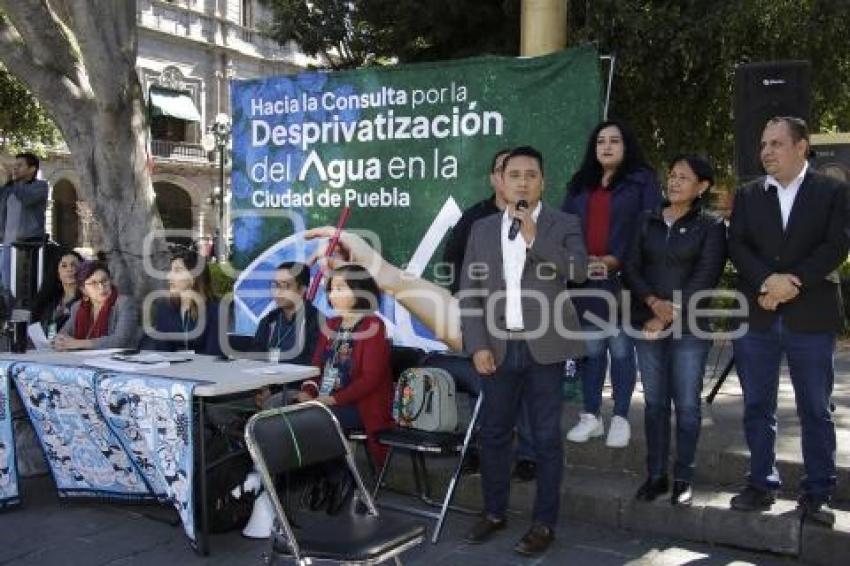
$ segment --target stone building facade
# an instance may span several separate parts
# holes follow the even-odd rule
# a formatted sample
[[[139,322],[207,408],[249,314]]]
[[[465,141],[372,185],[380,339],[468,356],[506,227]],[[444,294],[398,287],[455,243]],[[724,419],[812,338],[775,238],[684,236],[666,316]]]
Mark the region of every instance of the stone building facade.
[[[200,141],[218,113],[229,113],[229,80],[295,72],[303,67],[307,60],[291,46],[282,46],[257,31],[268,17],[268,11],[256,0],[138,0],[139,42],[137,68],[151,110],[152,152],[154,159],[153,180],[157,205],[166,228],[189,230],[197,241],[210,238],[218,227],[219,166],[217,152],[205,152]],[[97,223],[87,203],[78,198],[79,179],[68,151],[52,151],[42,163],[42,176],[52,187],[46,226],[53,239],[65,246],[98,249],[100,240]],[[225,189],[225,211],[228,199]],[[8,165],[9,155],[3,158]]]

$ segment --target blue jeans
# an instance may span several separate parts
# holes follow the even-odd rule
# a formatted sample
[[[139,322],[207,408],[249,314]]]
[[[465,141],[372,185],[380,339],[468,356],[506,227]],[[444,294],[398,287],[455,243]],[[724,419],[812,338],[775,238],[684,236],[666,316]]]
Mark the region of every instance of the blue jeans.
[[[632,339],[620,330],[616,335],[605,338],[586,340],[587,356],[578,362],[577,372],[582,384],[584,412],[599,416],[603,389],[608,366],[608,355],[610,351],[611,365],[611,380],[614,397],[614,415],[627,417],[636,382],[636,366],[634,344]],[[583,326],[583,331],[598,331],[598,328]]]
[[[481,389],[481,377],[475,369],[470,358],[438,353],[428,355],[423,365],[444,369],[454,377],[457,390],[467,393],[470,397],[470,413],[471,413]],[[517,438],[517,443],[514,456],[517,460],[536,461],[532,436],[530,430],[530,423],[527,403],[523,403],[516,426]]]
[[[490,517],[505,518],[509,498],[511,465],[511,436],[523,403],[528,403],[532,436],[536,453],[536,490],[533,514],[534,521],[553,527],[557,522],[563,466],[563,438],[561,432],[561,381],[564,363],[540,364],[535,362],[524,340],[509,340],[507,344],[506,356],[494,375],[481,379],[483,398],[480,436],[481,448],[481,473],[485,512]]]
[[[6,290],[11,291],[11,245],[4,244],[0,244],[0,283]]]
[[[669,459],[671,434],[671,400],[675,407],[676,417],[676,457],[673,476],[675,480],[692,481],[696,449],[701,427],[701,392],[707,357],[711,346],[709,341],[690,335],[684,335],[680,338],[667,337],[659,340],[636,340],[636,347],[645,397],[645,429],[647,449],[647,468],[650,478],[656,479],[667,475]]]
[[[834,380],[833,356],[836,337],[831,332],[808,333],[789,330],[779,317],[769,329],[762,331],[750,329],[748,333],[734,342],[734,355],[745,403],[744,424],[747,441],[751,455],[749,484],[762,489],[777,489],[782,485],[775,463],[775,447],[777,426],[776,415],[780,365],[782,356],[786,355],[802,432],[802,448],[805,474],[801,482],[801,491],[814,497],[829,498],[833,491],[836,479],[835,453],[836,449],[836,436],[830,410],[830,401]]]

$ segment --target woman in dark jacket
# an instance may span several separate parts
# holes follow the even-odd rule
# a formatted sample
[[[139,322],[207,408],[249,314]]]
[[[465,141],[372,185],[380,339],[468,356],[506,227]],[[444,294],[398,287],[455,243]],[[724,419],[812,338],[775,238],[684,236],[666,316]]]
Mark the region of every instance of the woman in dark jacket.
[[[50,270],[35,299],[32,314],[32,320],[41,324],[48,338],[53,338],[69,317],[71,306],[81,298],[81,292],[76,279],[78,267],[84,262],[80,254],[71,250],[61,252],[55,270]]]
[[[660,187],[653,171],[645,164],[636,138],[622,122],[610,120],[599,124],[590,135],[582,164],[569,183],[562,210],[577,215],[581,220],[590,262],[591,275],[581,289],[603,293],[617,301],[621,292],[621,269],[627,259],[636,220],[642,211],[657,207],[661,200]],[[614,335],[587,338],[587,357],[578,363],[578,372],[582,385],[584,407],[578,423],[568,432],[567,439],[574,442],[583,442],[604,434],[604,427],[600,412],[603,388],[610,354],[614,408],[606,443],[609,447],[624,448],[630,440],[630,429],[627,417],[636,379],[634,342],[621,330],[619,312],[612,312],[609,302],[599,297],[578,296],[574,300],[584,330],[600,335],[600,329],[586,320],[583,315],[590,313],[616,326],[618,330]]]
[[[219,302],[213,298],[209,269],[202,257],[191,251],[172,257],[168,278],[170,296],[155,303],[153,342],[154,349],[162,351],[193,351],[198,354],[218,355],[222,353],[219,336]]]
[[[631,251],[625,267],[626,280],[631,292],[633,325],[642,331],[642,337],[635,341],[645,399],[645,426],[648,478],[636,494],[638,500],[650,501],[667,492],[669,487],[667,474],[671,432],[671,400],[676,410],[676,456],[671,504],[687,505],[691,503],[694,460],[701,422],[700,395],[707,357],[711,344],[704,325],[689,316],[689,307],[704,306],[711,299],[691,300],[697,292],[714,289],[720,279],[726,259],[726,233],[723,221],[703,209],[702,202],[714,179],[712,166],[702,157],[685,155],[674,158],[668,175],[667,202],[662,208],[641,215]]]

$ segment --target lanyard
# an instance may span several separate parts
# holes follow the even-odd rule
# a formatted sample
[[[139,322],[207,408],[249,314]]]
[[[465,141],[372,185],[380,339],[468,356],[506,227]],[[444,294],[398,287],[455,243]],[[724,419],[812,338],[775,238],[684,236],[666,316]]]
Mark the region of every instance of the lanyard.
[[[284,325],[284,316],[282,310],[275,323],[274,334],[274,339],[271,332],[270,333],[267,345],[267,349],[271,349],[274,347],[280,349],[282,342],[290,336],[294,330],[295,324],[297,321],[297,312],[293,323],[286,330],[285,334],[282,334],[282,329]]]
[[[190,320],[189,317],[189,313],[188,309],[184,311],[181,309],[180,316],[181,330],[183,334],[184,351],[189,351],[188,342],[188,329]]]

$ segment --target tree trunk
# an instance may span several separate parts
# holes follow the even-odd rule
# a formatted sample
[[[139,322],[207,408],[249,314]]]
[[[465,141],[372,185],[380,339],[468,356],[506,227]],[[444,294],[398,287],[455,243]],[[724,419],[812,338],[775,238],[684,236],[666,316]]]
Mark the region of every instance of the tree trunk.
[[[114,278],[121,291],[140,300],[151,288],[162,286],[163,280],[145,265],[162,271],[167,264],[165,240],[158,232],[162,226],[156,209],[146,146],[149,134],[143,92],[136,70],[137,37],[135,0],[108,2],[96,0],[44,0],[40,2],[21,2],[17,0],[0,0],[0,58],[9,70],[25,83],[54,119],[70,149],[81,183],[79,193],[91,206],[102,230],[107,258]]]
[[[148,133],[141,89],[134,71],[125,102],[113,109],[99,108],[93,113],[90,131],[78,135],[73,144],[68,142],[81,182],[80,192],[91,205],[102,231],[104,247],[112,274],[121,291],[141,300],[150,289],[162,286],[162,281],[151,268],[162,271],[167,263],[165,240],[161,237],[150,237],[163,228],[154,203],[154,194],[145,143]]]

